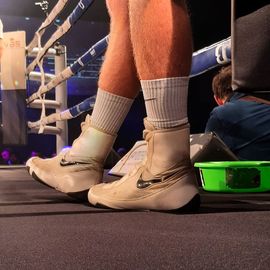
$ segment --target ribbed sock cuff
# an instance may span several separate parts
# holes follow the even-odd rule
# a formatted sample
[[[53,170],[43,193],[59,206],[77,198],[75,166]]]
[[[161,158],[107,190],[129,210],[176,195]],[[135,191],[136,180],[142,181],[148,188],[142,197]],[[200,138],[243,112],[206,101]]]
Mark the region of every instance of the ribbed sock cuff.
[[[188,89],[189,77],[176,77],[174,78],[168,78],[153,80],[145,80],[141,81],[145,103],[148,121],[152,123],[156,128],[169,128],[177,126],[184,124],[188,122],[187,113],[187,103]]]
[[[94,108],[91,118],[91,124],[95,127],[107,133],[112,135],[116,135],[128,113],[133,102],[133,99],[131,99],[113,94],[105,91],[101,89],[98,89],[97,97]]]

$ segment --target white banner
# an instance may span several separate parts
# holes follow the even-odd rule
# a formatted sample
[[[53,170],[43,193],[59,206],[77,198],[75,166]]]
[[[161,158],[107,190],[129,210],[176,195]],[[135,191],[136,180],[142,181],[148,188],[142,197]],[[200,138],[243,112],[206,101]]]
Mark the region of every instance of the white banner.
[[[26,78],[25,74],[26,68],[26,35],[24,31],[17,31],[15,32],[7,32],[3,34],[4,42],[4,52],[1,61],[1,78],[2,90],[26,90]]]

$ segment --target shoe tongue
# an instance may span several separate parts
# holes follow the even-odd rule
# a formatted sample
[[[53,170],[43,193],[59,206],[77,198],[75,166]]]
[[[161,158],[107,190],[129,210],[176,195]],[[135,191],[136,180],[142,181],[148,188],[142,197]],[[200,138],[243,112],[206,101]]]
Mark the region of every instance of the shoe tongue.
[[[155,130],[155,129],[154,125],[150,123],[147,119],[148,118],[144,118],[144,125],[146,130],[151,131]]]
[[[81,131],[83,131],[88,128],[91,124],[91,116],[88,114],[87,114],[84,122],[81,123]]]
[[[147,141],[149,136],[147,136],[150,132],[155,130],[155,129],[154,125],[150,123],[147,119],[146,117],[144,120],[144,124],[145,128],[143,132],[143,138]]]

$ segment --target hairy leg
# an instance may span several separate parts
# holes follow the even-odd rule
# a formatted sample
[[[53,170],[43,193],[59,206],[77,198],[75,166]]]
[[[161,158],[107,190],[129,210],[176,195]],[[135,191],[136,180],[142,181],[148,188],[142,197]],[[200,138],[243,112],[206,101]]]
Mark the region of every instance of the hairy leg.
[[[191,29],[187,11],[184,0],[158,0],[137,0],[135,1],[129,1],[130,13],[130,20],[131,38],[133,46],[138,74],[141,80],[149,80],[172,77],[188,76],[190,71],[192,51],[192,40]]]
[[[130,38],[128,7],[128,0],[107,0],[106,2],[111,19],[110,34],[110,39],[108,48],[105,56],[105,60],[102,67],[99,82],[99,88],[103,89],[113,94],[133,99],[137,94],[140,88],[133,57],[132,48]]]
[[[166,210],[175,210],[190,204],[193,209],[199,207],[199,198],[195,175],[190,160],[189,128],[186,110],[188,84],[192,47],[190,27],[185,5],[183,1],[156,0],[130,0],[129,4],[131,37],[137,70],[140,78],[146,106],[147,118],[145,122],[144,138],[147,143],[147,154],[146,159],[132,170],[132,172],[120,180],[112,183],[96,185],[89,191],[88,198],[93,205],[101,205],[118,209],[143,209]]]

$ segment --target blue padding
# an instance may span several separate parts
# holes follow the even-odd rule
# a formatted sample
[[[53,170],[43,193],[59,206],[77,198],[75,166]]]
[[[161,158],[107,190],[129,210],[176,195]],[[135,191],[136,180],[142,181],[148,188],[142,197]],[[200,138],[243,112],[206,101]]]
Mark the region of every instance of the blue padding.
[[[68,18],[71,25],[74,25],[80,17],[84,14],[94,1],[95,0],[81,0],[77,5],[69,17],[70,18]]]
[[[221,66],[231,62],[231,39],[229,38],[224,40],[223,40],[214,44],[210,46],[193,53],[192,62],[191,75],[189,76],[194,77],[206,72],[218,66]],[[108,45],[109,36],[106,36],[101,40],[94,45],[83,55],[75,62],[70,67],[74,75],[87,64],[92,61],[96,59],[96,58],[104,53]]]
[[[227,38],[229,39],[223,40],[210,46],[202,49],[194,53],[193,54],[192,60],[191,77],[197,76],[205,72],[218,66],[221,66],[231,62],[231,42],[230,38]]]
[[[109,36],[107,36],[105,37],[94,45],[83,55],[76,61],[70,66],[70,68],[73,74],[75,74],[82,69],[85,65],[94,60],[105,52],[106,48],[107,48]]]
[[[193,77],[203,73],[217,66],[220,66],[230,62],[231,60],[231,42],[230,38],[228,38],[210,46],[202,49],[194,53],[192,59],[192,66],[191,77]],[[101,40],[94,45],[70,67],[74,75],[87,64],[99,56],[103,54],[107,47],[108,43],[109,36],[107,36]],[[91,96],[93,97],[88,98],[82,102],[68,109],[70,113],[74,118],[84,112],[89,111],[93,108],[95,102],[96,96]]]
[[[76,117],[82,113],[91,110],[93,108],[96,98],[96,96],[93,96],[86,99],[82,102],[70,108],[69,109],[70,114],[75,118]]]

